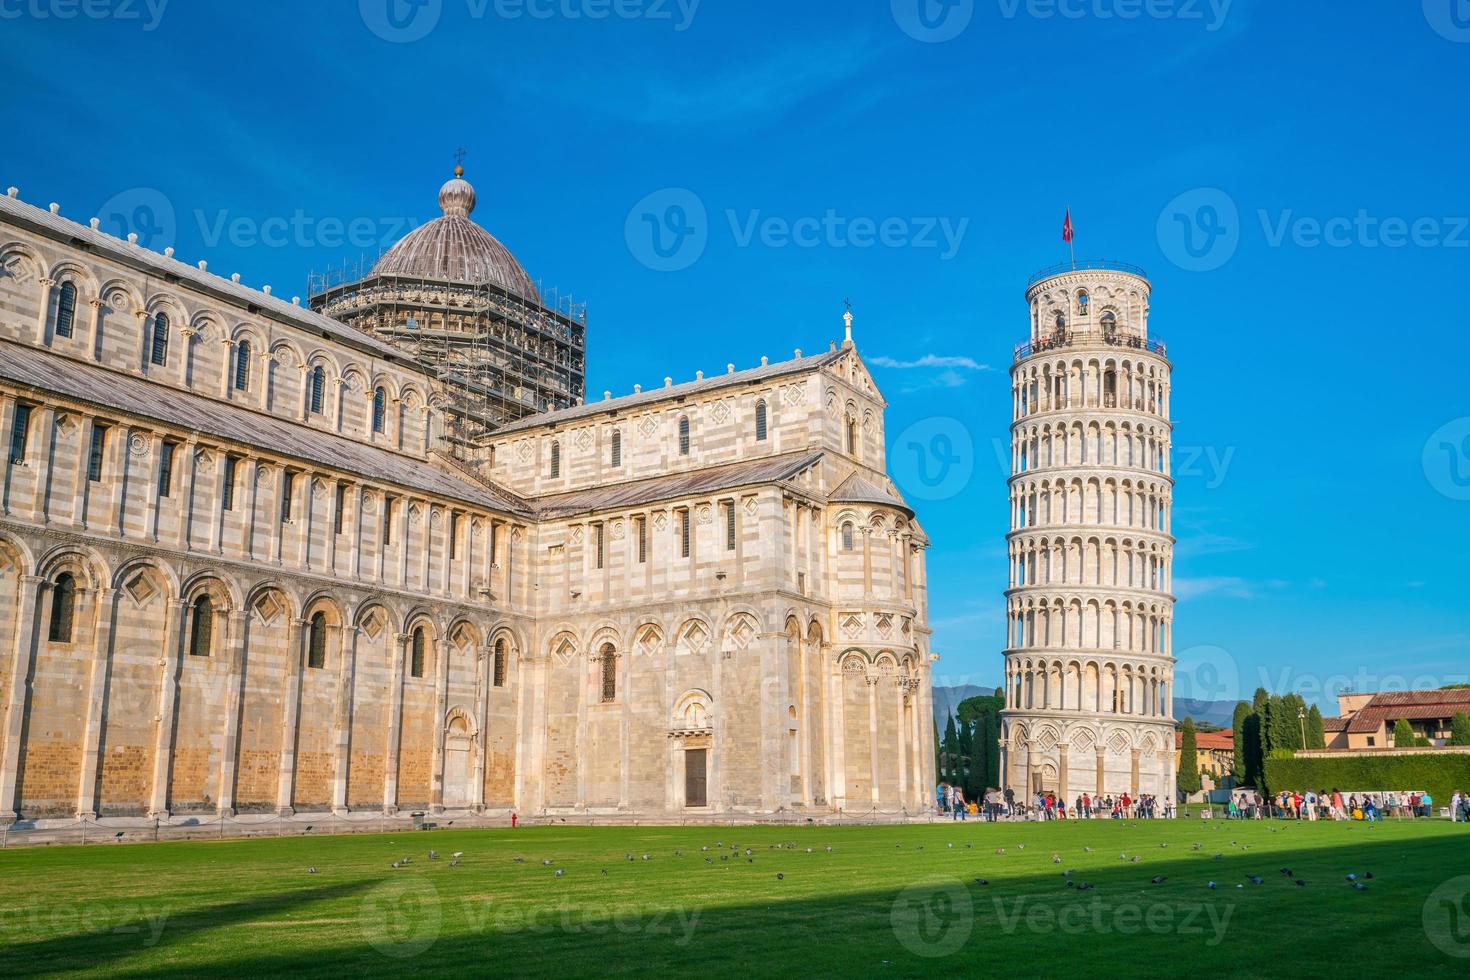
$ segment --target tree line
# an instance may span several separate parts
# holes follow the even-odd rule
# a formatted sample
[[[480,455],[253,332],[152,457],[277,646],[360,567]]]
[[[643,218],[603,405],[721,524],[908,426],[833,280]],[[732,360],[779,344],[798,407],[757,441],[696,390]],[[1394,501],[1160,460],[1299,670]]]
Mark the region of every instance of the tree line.
[[[1000,713],[1004,706],[1002,691],[998,687],[993,696],[980,695],[963,700],[948,717],[943,739],[936,737],[937,754],[936,769],[942,782],[961,787],[967,800],[979,801],[986,788],[1000,786]]]

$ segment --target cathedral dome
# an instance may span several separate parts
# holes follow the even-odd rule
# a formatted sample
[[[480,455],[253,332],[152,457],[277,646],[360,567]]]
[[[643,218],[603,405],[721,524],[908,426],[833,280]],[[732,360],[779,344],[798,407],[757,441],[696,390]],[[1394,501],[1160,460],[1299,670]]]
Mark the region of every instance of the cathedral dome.
[[[476,205],[475,189],[463,176],[463,167],[456,167],[455,175],[441,187],[437,201],[444,214],[409,233],[382,256],[372,270],[372,275],[391,275],[450,281],[463,284],[491,283],[539,304],[540,297],[533,282],[509,250],[483,228],[468,217]]]

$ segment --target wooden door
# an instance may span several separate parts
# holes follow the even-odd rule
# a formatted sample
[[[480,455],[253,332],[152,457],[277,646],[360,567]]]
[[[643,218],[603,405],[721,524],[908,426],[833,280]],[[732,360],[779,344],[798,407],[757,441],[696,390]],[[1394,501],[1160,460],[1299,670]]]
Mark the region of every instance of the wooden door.
[[[685,754],[685,802],[687,807],[702,807],[707,805],[707,749],[686,749]]]

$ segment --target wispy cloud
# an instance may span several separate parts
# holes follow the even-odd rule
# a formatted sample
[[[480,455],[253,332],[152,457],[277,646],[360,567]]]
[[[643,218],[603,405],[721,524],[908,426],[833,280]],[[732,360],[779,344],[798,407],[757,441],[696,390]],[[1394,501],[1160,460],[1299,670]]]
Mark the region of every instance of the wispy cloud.
[[[1244,599],[1253,599],[1257,597],[1261,589],[1276,589],[1284,587],[1286,583],[1280,580],[1254,580],[1236,576],[1184,578],[1176,577],[1173,581],[1173,591],[1179,599],[1193,599],[1208,595],[1217,595],[1222,597]]]
[[[906,393],[933,388],[959,388],[967,383],[971,374],[992,370],[989,366],[964,355],[940,355],[931,353],[909,360],[880,355],[868,358],[868,363],[876,367],[911,372],[900,389]]]
[[[981,371],[990,370],[989,366],[966,356],[951,356],[927,354],[917,359],[905,361],[882,355],[869,358],[869,363],[881,367],[898,369],[944,368]]]
[[[530,96],[554,98],[604,112],[636,124],[668,126],[759,123],[778,118],[805,101],[840,86],[862,83],[865,88],[872,84],[872,64],[883,55],[884,46],[867,37],[853,36],[843,39],[825,39],[820,47],[792,43],[761,60],[747,59],[728,71],[706,65],[699,73],[681,73],[677,78],[662,74],[620,80],[602,73],[594,80],[578,74],[510,80],[510,84]],[[590,102],[585,97],[588,90],[598,90],[600,97]]]

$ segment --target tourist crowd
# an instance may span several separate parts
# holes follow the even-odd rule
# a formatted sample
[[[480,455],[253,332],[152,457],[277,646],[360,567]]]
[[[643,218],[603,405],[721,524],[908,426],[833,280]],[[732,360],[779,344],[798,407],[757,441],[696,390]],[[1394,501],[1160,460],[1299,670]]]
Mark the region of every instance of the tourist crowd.
[[[1335,788],[1330,790],[1281,791],[1268,797],[1247,790],[1233,793],[1228,804],[1226,816],[1233,819],[1357,820],[1373,822],[1379,819],[1429,817],[1435,816],[1435,801],[1429,792],[1401,791],[1345,793]],[[1456,790],[1450,804],[1450,817],[1457,822],[1470,822],[1470,795]]]
[[[1069,804],[1054,792],[1038,793],[1029,798],[1019,797],[1010,789],[987,788],[978,800],[967,800],[961,787],[942,781],[936,788],[936,814],[963,821],[972,816],[992,822],[1003,820],[1129,819],[1173,818],[1176,814],[1174,802],[1143,794],[1135,798],[1127,793],[1097,797],[1084,793]],[[1432,794],[1425,792],[1344,793],[1334,790],[1281,791],[1268,797],[1244,789],[1232,794],[1225,815],[1230,819],[1362,820],[1370,822],[1388,818],[1435,817]],[[1448,807],[1452,821],[1470,824],[1470,793],[1455,791]]]
[[[1132,819],[1173,818],[1175,814],[1174,802],[1145,794],[1134,797],[1127,793],[1094,797],[1085,793],[1079,796],[1070,804],[1054,792],[1040,792],[1029,798],[1019,797],[1010,789],[987,788],[979,800],[967,800],[961,787],[942,782],[936,788],[936,813],[957,820],[967,820],[971,815],[992,822],[1000,820]]]

